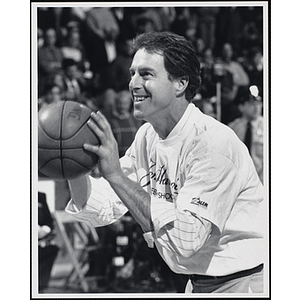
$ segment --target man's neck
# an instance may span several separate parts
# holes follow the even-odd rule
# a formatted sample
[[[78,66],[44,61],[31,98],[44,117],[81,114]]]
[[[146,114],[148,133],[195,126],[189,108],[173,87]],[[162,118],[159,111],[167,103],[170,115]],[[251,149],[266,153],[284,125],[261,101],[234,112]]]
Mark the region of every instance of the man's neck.
[[[163,139],[167,138],[167,137],[174,128],[176,125],[180,120],[185,112],[187,108],[189,103],[187,101],[183,101],[173,109],[172,108],[166,117],[158,119],[154,122],[149,121],[152,125],[153,126],[155,131],[158,133],[159,137]]]

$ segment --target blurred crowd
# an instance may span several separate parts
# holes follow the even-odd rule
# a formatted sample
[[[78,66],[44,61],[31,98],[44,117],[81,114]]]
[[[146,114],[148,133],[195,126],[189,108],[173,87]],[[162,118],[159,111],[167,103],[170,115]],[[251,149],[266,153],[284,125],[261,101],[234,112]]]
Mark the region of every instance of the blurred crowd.
[[[237,117],[237,109],[232,104],[240,86],[256,85],[261,96],[263,92],[262,76],[263,70],[263,52],[262,7],[82,7],[58,7],[54,8],[40,7],[38,11],[38,86],[39,108],[52,101],[67,100],[78,101],[86,104],[94,110],[101,109],[110,114],[114,107],[116,93],[127,89],[130,78],[128,70],[133,53],[132,46],[132,39],[139,33],[154,31],[171,31],[185,36],[194,46],[202,68],[202,85],[196,98],[208,100],[213,104],[216,93],[216,83],[221,82],[222,112],[221,121],[227,124]]]
[[[119,155],[123,156],[141,123],[132,117],[132,105],[128,87],[130,79],[129,69],[133,53],[132,40],[137,34],[152,31],[170,31],[185,36],[195,48],[201,67],[202,85],[194,100],[195,105],[204,113],[216,118],[234,129],[250,122],[241,122],[237,124],[237,120],[248,118],[249,112],[241,94],[243,90],[247,93],[250,86],[256,86],[256,101],[252,101],[257,110],[252,109],[252,124],[258,118],[260,123],[254,126],[256,131],[256,143],[259,148],[258,168],[262,169],[262,124],[263,66],[263,7],[247,7],[39,7],[37,12],[38,42],[38,110],[55,101],[69,100],[83,103],[95,111],[100,110],[105,114],[111,125],[119,146]],[[124,265],[133,273],[133,261],[135,261],[135,274],[145,274],[145,265],[156,283],[169,277],[181,293],[184,285],[179,283],[186,280],[166,270],[165,264],[155,255],[141,255],[137,248],[142,235],[129,215],[122,226],[116,224],[98,230],[104,245],[111,245],[93,257],[97,263],[91,264],[90,272],[102,278],[107,278],[109,260],[112,265],[114,255],[111,246],[116,250],[116,238],[122,233],[130,237],[127,247],[130,251],[126,254],[117,254],[125,257]],[[107,257],[104,267],[99,261],[99,255]],[[157,262],[149,261],[149,257],[156,257]],[[110,278],[118,277],[115,272]],[[252,148],[252,153],[258,152]]]

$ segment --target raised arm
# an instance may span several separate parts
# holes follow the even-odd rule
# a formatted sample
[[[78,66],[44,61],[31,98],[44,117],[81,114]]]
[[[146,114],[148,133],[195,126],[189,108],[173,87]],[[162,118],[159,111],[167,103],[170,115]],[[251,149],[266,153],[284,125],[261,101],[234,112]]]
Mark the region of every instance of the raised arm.
[[[140,225],[145,232],[153,230],[153,226],[151,221],[150,206],[150,196],[147,192],[143,190],[141,186],[128,178],[123,172],[119,161],[118,150],[118,146],[112,132],[109,124],[103,115],[99,111],[98,114],[92,113],[92,118],[88,123],[89,126],[101,141],[101,146],[84,145],[85,149],[99,155],[99,168],[103,176],[109,183],[115,192],[119,197],[135,219]]]
[[[191,255],[201,247],[211,232],[211,226],[210,222],[194,216],[190,212],[176,208],[174,203],[164,202],[146,192],[138,183],[130,179],[123,170],[119,161],[117,144],[114,138],[108,123],[101,113],[92,114],[92,119],[88,124],[101,141],[101,146],[84,145],[85,149],[99,155],[99,168],[101,173],[115,193],[126,207],[137,222],[146,234],[144,236],[150,248],[154,241],[182,256],[186,257]],[[85,190],[83,191],[74,183],[74,187],[73,194],[77,190],[78,194],[74,196],[77,201],[84,204],[84,196],[88,195],[89,185],[85,183]]]

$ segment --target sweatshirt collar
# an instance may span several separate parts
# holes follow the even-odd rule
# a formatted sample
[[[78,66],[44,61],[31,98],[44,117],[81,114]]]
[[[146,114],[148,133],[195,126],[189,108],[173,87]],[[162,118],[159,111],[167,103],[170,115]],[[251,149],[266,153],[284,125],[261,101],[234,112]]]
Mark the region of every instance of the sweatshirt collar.
[[[189,103],[183,115],[179,121],[175,126],[171,132],[169,134],[166,139],[160,139],[159,142],[167,146],[180,141],[180,139],[181,133],[187,131],[185,130],[190,130],[188,124],[188,120],[190,120],[192,113],[195,107],[194,104],[190,103]]]

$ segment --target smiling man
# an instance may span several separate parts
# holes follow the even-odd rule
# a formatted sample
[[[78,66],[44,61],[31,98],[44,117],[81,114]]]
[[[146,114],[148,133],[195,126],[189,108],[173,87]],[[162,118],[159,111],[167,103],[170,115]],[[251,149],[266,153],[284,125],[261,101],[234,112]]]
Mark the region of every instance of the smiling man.
[[[190,275],[190,280],[185,291],[196,293],[263,293],[263,268],[266,257],[264,237],[265,230],[266,206],[263,197],[263,189],[246,146],[238,138],[231,129],[203,113],[191,103],[200,85],[200,67],[192,46],[185,38],[168,32],[153,32],[138,36],[135,41],[136,52],[130,68],[131,80],[129,85],[134,107],[134,117],[146,121],[138,131],[132,144],[120,160],[118,156],[118,147],[108,123],[101,113],[92,113],[89,126],[101,141],[101,146],[84,145],[86,150],[95,153],[99,156],[99,169],[102,175],[100,179],[85,176],[69,182],[72,198],[65,209],[76,218],[93,226],[104,226],[112,223],[129,211],[144,231],[144,237],[149,247],[155,246],[167,265],[176,273]]]

